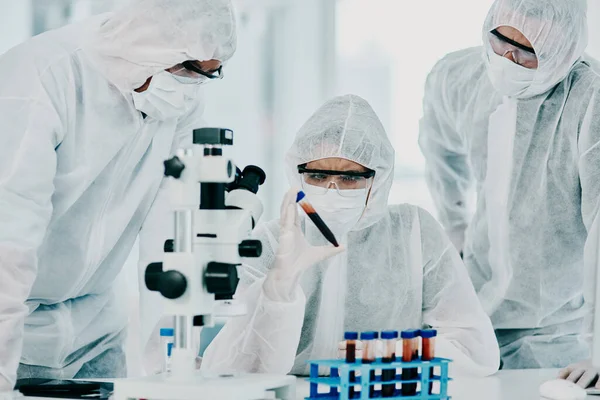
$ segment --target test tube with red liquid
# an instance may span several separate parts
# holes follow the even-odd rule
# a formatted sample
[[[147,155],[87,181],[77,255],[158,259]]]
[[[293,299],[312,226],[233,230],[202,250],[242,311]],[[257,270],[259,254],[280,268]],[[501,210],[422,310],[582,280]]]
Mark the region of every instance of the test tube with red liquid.
[[[437,331],[433,329],[421,330],[422,344],[422,361],[432,361],[435,357],[435,339],[437,335]],[[434,369],[432,366],[430,369],[430,380],[434,375]],[[429,394],[432,394],[433,383],[429,383]]]
[[[358,339],[358,332],[346,332],[344,336],[344,340],[346,341],[346,357],[345,359],[346,363],[356,363],[356,342]],[[356,382],[356,374],[353,370],[350,373],[350,381],[351,385]],[[349,398],[352,399],[355,395],[355,391],[354,386],[350,386],[349,393]]]
[[[396,345],[398,337],[399,336],[397,331],[383,331],[381,334],[381,338],[383,342],[383,352],[382,363],[391,363],[396,361]],[[382,384],[382,397],[394,397],[396,386],[395,384]],[[396,377],[396,368],[391,369],[383,369],[382,374],[382,381],[393,381]]]
[[[330,229],[319,215],[314,208],[308,201],[304,192],[299,190],[296,201],[315,225],[324,237],[332,244],[336,247],[339,247],[339,244],[336,239],[334,235]]]
[[[362,364],[369,364],[374,362],[376,357],[376,340],[375,340],[378,336],[377,332],[368,331],[370,332],[361,332],[360,339],[363,343],[363,351]],[[375,389],[373,385],[369,385],[369,396],[373,398]],[[370,382],[373,382],[375,377],[375,371],[370,371]]]
[[[418,344],[419,330],[408,330],[400,332],[403,343],[402,347],[403,349],[402,356],[403,362],[410,362],[416,360],[418,357]],[[416,380],[418,377],[418,368],[402,368],[402,380]],[[401,390],[403,396],[412,396],[416,395],[417,383],[403,383]]]

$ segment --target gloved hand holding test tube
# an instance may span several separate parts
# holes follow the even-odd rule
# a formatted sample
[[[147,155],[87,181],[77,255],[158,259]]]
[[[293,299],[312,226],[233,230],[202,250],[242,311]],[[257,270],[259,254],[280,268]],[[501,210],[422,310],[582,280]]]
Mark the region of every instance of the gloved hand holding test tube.
[[[280,224],[280,238],[273,267],[268,273],[263,286],[265,293],[269,299],[276,301],[291,301],[294,297],[294,292],[299,286],[299,279],[305,271],[320,262],[345,251],[344,247],[339,245],[331,232],[320,218],[318,218],[329,233],[328,240],[333,240],[336,247],[328,246],[312,246],[306,239],[301,227],[297,204],[300,200],[304,205],[308,204],[309,210],[314,210],[311,205],[304,200],[304,193],[295,188],[289,190],[282,201]]]

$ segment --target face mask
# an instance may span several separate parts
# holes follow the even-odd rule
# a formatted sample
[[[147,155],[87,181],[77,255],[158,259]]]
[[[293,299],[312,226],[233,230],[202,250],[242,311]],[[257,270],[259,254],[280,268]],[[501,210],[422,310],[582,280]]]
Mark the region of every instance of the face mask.
[[[367,196],[365,189],[351,190],[347,190],[343,191],[349,196],[341,196],[336,189],[330,189],[324,194],[316,194],[310,189],[310,185],[306,185],[304,190],[308,197],[308,201],[314,206],[317,212],[336,236],[337,237],[345,236],[357,223],[360,219],[365,209]]]
[[[199,84],[186,84],[179,81],[182,77],[177,77],[178,79],[168,72],[164,71],[152,77],[153,78],[147,90],[141,93],[133,91],[133,99],[136,109],[151,117],[161,121],[180,117],[190,110],[196,100],[199,88]]]
[[[517,97],[523,95],[532,84],[537,70],[523,67],[491,51],[488,54],[488,74],[495,89],[504,96],[513,97]]]

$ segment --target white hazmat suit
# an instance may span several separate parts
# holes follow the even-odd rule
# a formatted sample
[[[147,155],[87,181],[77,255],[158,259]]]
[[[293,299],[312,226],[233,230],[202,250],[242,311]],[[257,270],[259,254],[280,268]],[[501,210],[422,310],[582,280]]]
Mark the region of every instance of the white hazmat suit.
[[[600,194],[600,81],[588,62],[582,59],[587,42],[586,3],[579,0],[498,0],[493,5],[483,29],[484,48],[473,48],[449,54],[435,66],[427,81],[420,135],[420,143],[428,165],[428,180],[443,225],[454,238],[467,236],[464,246],[460,243],[469,272],[484,308],[493,319],[505,368],[557,368],[589,357],[589,347],[582,333],[593,300],[593,281],[598,259],[598,217]],[[539,61],[539,66],[527,90],[515,97],[502,97],[496,91],[488,74],[496,74],[487,68],[491,54],[488,33],[500,26],[510,26],[519,30],[531,41]],[[469,192],[474,186],[477,192],[476,213],[471,217],[468,205]],[[584,294],[584,272],[589,272],[590,291]]]
[[[475,374],[487,375],[495,372],[499,365],[499,354],[491,323],[481,307],[458,254],[437,222],[425,211],[410,205],[388,206],[388,197],[394,174],[394,150],[379,119],[366,101],[356,96],[349,95],[335,98],[320,108],[300,130],[287,156],[286,167],[292,186],[301,186],[297,165],[324,158],[339,157],[354,161],[376,172],[367,207],[361,219],[339,239],[347,251],[315,265],[304,273],[291,301],[274,301],[264,294],[263,278],[272,271],[280,244],[280,221],[272,221],[257,228],[255,234],[263,243],[263,256],[244,265],[243,282],[251,286],[242,294],[251,311],[246,317],[229,321],[205,353],[202,368],[214,371],[243,371],[308,374],[307,360],[314,359],[335,358],[345,331],[357,331],[394,329],[399,330],[432,326],[439,330],[438,355],[455,359],[457,365]],[[299,223],[308,241],[313,245],[326,246],[327,242],[306,216],[301,214]],[[327,222],[327,214],[321,213],[322,218]]]
[[[11,389],[19,372],[19,377],[58,378],[116,376],[124,374],[122,347],[127,319],[124,288],[117,278],[138,234],[141,238],[140,265],[160,260],[164,239],[169,236],[169,223],[163,196],[159,194],[163,171],[162,163],[174,149],[191,140],[191,131],[199,125],[203,107],[199,91],[196,100],[182,117],[162,120],[146,118],[134,107],[132,92],[152,76],[185,60],[228,60],[235,51],[236,37],[233,11],[229,0],[140,0],[113,14],[107,14],[37,36],[0,56],[0,265],[0,391]]]

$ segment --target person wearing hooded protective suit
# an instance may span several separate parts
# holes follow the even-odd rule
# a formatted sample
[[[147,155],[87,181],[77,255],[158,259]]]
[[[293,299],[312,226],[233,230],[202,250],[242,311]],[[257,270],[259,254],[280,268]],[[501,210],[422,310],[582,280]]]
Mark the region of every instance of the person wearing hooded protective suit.
[[[600,79],[593,69],[595,61],[587,61],[584,52],[587,45],[586,3],[582,0],[497,0],[492,6],[483,29],[483,46],[449,54],[436,65],[427,80],[423,116],[420,128],[420,145],[427,160],[429,185],[438,208],[441,222],[464,255],[464,260],[484,308],[491,317],[499,341],[504,368],[557,368],[590,356],[586,334],[594,298],[595,270],[598,264],[600,180]],[[517,43],[501,34],[502,30],[516,32],[530,44]],[[468,198],[474,184],[477,194],[475,215],[469,212]]]
[[[490,375],[499,368],[499,352],[490,321],[481,307],[458,254],[438,223],[424,210],[408,205],[387,206],[388,197],[394,175],[394,150],[379,119],[367,102],[359,97],[349,95],[328,100],[301,128],[286,158],[286,167],[291,185],[303,188],[310,202],[332,230],[345,251],[330,246],[310,220],[298,214],[296,203],[297,189],[292,189],[283,200],[280,219],[259,226],[254,234],[263,242],[263,255],[243,266],[242,282],[247,286],[242,295],[251,310],[246,317],[230,320],[205,352],[201,368],[213,372],[239,371],[308,374],[307,359],[337,358],[339,344],[345,330],[356,331],[417,328],[431,326],[439,330],[438,355],[455,359],[455,364],[465,371],[480,375]]]
[[[35,37],[0,56],[0,306],[0,390],[11,390],[17,378],[119,377],[125,374],[123,347],[127,317],[124,288],[118,276],[139,232],[140,236],[140,266],[160,259],[164,239],[169,236],[168,208],[160,188],[163,174],[162,162],[173,150],[191,142],[191,131],[200,125],[203,106],[199,84],[220,74],[220,66],[234,54],[236,43],[235,17],[229,0],[137,0],[115,13],[105,14]],[[145,332],[151,332],[158,315],[144,314]]]

